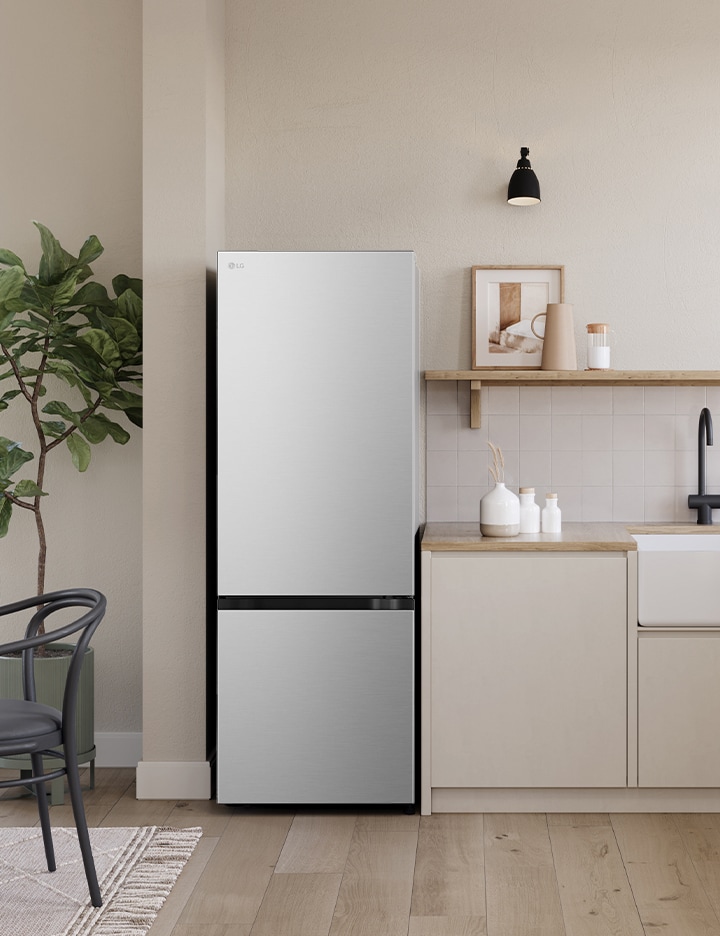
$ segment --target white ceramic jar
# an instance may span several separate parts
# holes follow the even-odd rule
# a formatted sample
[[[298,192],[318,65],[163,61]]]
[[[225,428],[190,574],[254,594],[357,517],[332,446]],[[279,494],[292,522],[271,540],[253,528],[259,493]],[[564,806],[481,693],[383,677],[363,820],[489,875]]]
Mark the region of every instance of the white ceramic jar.
[[[541,525],[540,507],[535,503],[535,489],[532,487],[519,488],[519,506],[520,510],[519,527],[519,533],[540,533]]]
[[[494,487],[480,500],[480,530],[483,536],[516,536],[520,531],[520,503],[518,497],[501,482],[496,482]]]
[[[557,493],[548,493],[546,496],[546,504],[542,511],[541,521],[542,533],[557,533],[561,532],[561,512],[558,506],[557,497]]]

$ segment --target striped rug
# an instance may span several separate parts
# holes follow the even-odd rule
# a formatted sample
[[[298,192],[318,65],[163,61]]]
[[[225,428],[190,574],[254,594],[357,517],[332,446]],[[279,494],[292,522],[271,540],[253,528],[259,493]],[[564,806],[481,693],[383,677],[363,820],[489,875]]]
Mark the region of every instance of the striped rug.
[[[202,834],[201,828],[175,829],[160,827],[118,828],[94,828],[89,831],[103,902],[99,909],[91,906],[75,828],[53,828],[57,870],[51,874],[47,870],[40,828],[28,828],[0,828],[0,933],[4,936],[145,936]]]

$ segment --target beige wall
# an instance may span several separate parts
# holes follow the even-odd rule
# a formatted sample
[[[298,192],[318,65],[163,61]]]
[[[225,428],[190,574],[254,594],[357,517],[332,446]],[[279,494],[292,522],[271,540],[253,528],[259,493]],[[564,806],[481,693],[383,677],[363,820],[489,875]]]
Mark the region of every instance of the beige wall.
[[[107,286],[117,272],[142,277],[141,176],[141,0],[98,3],[93,0],[65,0],[61,5],[40,0],[25,0],[20,4],[4,4],[0,34],[0,85],[3,89],[2,206],[0,213],[0,246],[12,248],[36,271],[40,250],[33,218],[49,226],[67,249],[75,253],[90,233],[98,234],[106,253],[92,266]],[[124,448],[109,441],[93,448],[91,465],[84,475],[76,472],[64,447],[49,460],[45,487],[51,494],[44,512],[48,543],[47,589],[88,584],[107,593],[110,610],[96,637],[96,728],[102,732],[133,732],[141,730],[141,503],[142,434],[128,424],[133,436]],[[35,593],[37,551],[34,525],[29,514],[17,510],[8,536],[0,541],[0,598],[3,602]],[[0,413],[0,434],[32,443],[25,416],[12,408]]]
[[[206,4],[157,0],[144,4],[145,104],[145,266],[140,270],[141,0],[26,2],[3,11],[0,70],[4,94],[3,195],[0,243],[32,257],[36,242],[30,219],[44,220],[71,247],[96,230],[108,249],[97,270],[108,277],[120,269],[145,276],[148,370],[144,524],[146,680],[146,758],[193,762],[204,757],[203,298],[206,261],[220,239],[218,213],[227,205],[228,228],[224,246],[251,248],[413,248],[423,273],[423,364],[430,368],[470,365],[470,267],[476,263],[565,263],[567,299],[575,304],[578,335],[587,320],[608,320],[615,331],[614,364],[627,367],[717,367],[720,332],[713,282],[720,238],[717,220],[719,177],[712,169],[719,127],[717,54],[720,8],[708,0],[661,6],[650,0],[589,5],[521,0],[515,4],[377,0],[348,5],[327,0],[227,2],[227,199],[211,166],[218,163],[220,44],[221,0]],[[51,584],[66,582],[81,555],[83,574],[107,590],[122,619],[111,616],[96,642],[102,653],[98,722],[101,730],[136,730],[140,711],[140,436],[123,449],[98,450],[87,477],[77,476],[67,463],[54,469],[71,494],[51,507]],[[4,600],[31,587],[31,535],[0,541],[0,594]],[[503,195],[521,145],[528,145],[544,193],[541,207],[510,209]],[[90,539],[78,544],[77,527],[90,530]],[[73,519],[79,502],[84,524]]]
[[[138,769],[138,794],[141,798],[210,796],[210,779],[205,742],[206,683],[205,678],[206,606],[205,570],[206,280],[224,241],[224,4],[219,0],[155,0],[144,5],[144,156],[144,258],[146,319],[145,340],[145,374],[146,438],[143,482],[144,616],[143,674],[144,696],[143,760]]]
[[[662,5],[653,0],[570,3],[565,0],[467,3],[463,0],[366,0],[351,5],[322,0],[291,4],[281,0],[252,4],[228,0],[228,248],[412,248],[418,253],[423,285],[423,361],[430,368],[470,367],[470,267],[474,264],[566,264],[566,299],[574,304],[579,340],[588,321],[609,321],[615,332],[614,366],[633,368],[717,368],[720,326],[714,283],[720,237],[717,218],[720,188],[715,156],[720,130],[718,49],[720,45],[720,5],[709,0]],[[507,207],[504,194],[521,145],[529,145],[544,201],[535,208]]]

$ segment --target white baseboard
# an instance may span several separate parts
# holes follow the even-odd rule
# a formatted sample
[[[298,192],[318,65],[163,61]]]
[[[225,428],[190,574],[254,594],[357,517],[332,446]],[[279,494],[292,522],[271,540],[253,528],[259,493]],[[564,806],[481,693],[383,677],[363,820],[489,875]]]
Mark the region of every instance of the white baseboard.
[[[141,760],[137,766],[136,779],[137,799],[209,800],[211,795],[211,779],[210,764],[206,762],[154,762]]]
[[[136,768],[142,757],[142,732],[95,732],[96,760],[96,767],[129,767]]]

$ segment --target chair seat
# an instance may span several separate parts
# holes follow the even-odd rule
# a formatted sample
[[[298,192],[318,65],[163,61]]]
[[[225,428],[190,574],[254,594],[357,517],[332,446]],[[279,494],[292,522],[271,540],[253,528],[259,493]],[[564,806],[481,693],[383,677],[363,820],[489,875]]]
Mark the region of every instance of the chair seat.
[[[0,743],[26,740],[38,737],[42,737],[60,731],[62,723],[62,716],[60,711],[48,705],[20,700],[0,700]]]

